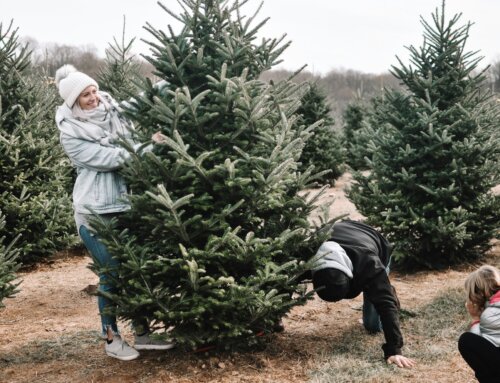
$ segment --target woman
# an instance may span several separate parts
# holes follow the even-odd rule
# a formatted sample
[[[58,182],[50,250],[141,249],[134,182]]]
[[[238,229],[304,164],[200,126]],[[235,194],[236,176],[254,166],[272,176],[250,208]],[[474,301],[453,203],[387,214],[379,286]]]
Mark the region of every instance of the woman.
[[[86,74],[79,72],[71,65],[65,65],[56,71],[55,80],[64,103],[56,109],[56,123],[60,133],[60,141],[65,151],[77,170],[77,176],[73,191],[73,205],[77,230],[95,263],[112,268],[116,266],[116,262],[111,256],[96,234],[91,231],[90,220],[94,212],[105,221],[130,208],[126,200],[127,189],[124,180],[118,171],[131,156],[127,150],[115,144],[118,138],[129,140],[135,150],[141,153],[151,150],[152,146],[144,148],[142,144],[134,144],[131,139],[132,124],[121,115],[119,107],[109,94],[99,91],[97,82]],[[98,304],[102,327],[102,335],[106,340],[105,350],[107,355],[122,360],[132,360],[140,356],[136,349],[158,349],[162,350],[172,348],[174,344],[157,340],[151,338],[146,320],[141,323],[134,323],[135,337],[135,349],[129,346],[119,335],[115,316],[108,315],[105,309],[112,303],[103,296],[98,296]],[[99,291],[116,292],[113,285],[104,275],[99,275]],[[161,142],[161,134],[155,133],[152,137],[153,142]]]

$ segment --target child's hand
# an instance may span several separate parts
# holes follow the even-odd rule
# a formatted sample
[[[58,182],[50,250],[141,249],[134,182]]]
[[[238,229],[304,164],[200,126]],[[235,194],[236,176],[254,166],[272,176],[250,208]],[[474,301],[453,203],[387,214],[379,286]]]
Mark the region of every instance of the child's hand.
[[[473,320],[479,320],[482,312],[482,308],[477,305],[478,304],[473,303],[469,300],[467,300],[465,304],[465,306],[466,308]]]

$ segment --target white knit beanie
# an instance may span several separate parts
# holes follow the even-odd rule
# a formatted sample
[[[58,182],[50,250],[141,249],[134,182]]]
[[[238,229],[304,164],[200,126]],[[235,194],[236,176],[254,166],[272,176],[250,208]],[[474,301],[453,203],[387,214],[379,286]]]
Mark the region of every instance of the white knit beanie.
[[[77,71],[75,67],[67,63],[57,70],[55,74],[55,82],[59,89],[59,93],[69,107],[71,108],[83,90],[92,85],[98,89],[98,85],[96,81],[89,76],[81,72]]]

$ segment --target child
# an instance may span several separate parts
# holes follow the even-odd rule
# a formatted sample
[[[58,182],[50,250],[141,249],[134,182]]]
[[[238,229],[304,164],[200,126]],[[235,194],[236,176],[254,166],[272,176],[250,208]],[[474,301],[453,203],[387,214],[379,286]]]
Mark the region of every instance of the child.
[[[465,306],[472,318],[471,326],[469,331],[461,335],[458,342],[458,347],[462,356],[473,370],[479,382],[500,382],[500,369],[498,365],[500,361],[500,271],[495,267],[488,265],[484,265],[469,275],[465,282],[465,287],[467,298]]]

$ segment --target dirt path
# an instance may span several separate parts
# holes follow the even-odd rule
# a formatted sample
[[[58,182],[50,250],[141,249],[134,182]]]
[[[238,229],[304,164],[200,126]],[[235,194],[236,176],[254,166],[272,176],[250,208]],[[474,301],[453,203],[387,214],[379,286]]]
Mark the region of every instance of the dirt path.
[[[90,284],[97,283],[97,278],[87,267],[90,260],[87,256],[72,257],[63,254],[53,264],[40,267],[34,271],[21,274],[21,291],[16,298],[5,300],[6,308],[0,312],[0,382],[121,382],[303,382],[311,379],[307,372],[321,365],[321,355],[327,353],[330,345],[345,331],[363,332],[362,326],[358,323],[360,299],[331,304],[315,299],[303,307],[295,308],[284,321],[286,329],[284,333],[272,336],[265,350],[244,354],[218,355],[181,353],[174,350],[163,352],[142,352],[140,358],[131,362],[121,362],[105,356],[102,342],[98,337],[99,322],[96,299],[83,290]],[[451,271],[444,272],[420,273],[412,275],[391,275],[403,306],[410,309],[418,307],[433,299],[446,287],[461,286],[467,271]],[[408,375],[393,382],[462,382],[473,381],[472,374],[456,351],[451,359],[432,365],[421,364]],[[329,193],[338,196],[333,208],[337,213],[348,212],[355,218],[361,217],[343,194],[343,188],[348,179],[344,178]],[[129,331],[122,323],[121,328],[127,338],[132,339]],[[382,343],[382,336],[368,341]],[[381,352],[373,358],[379,364]]]

